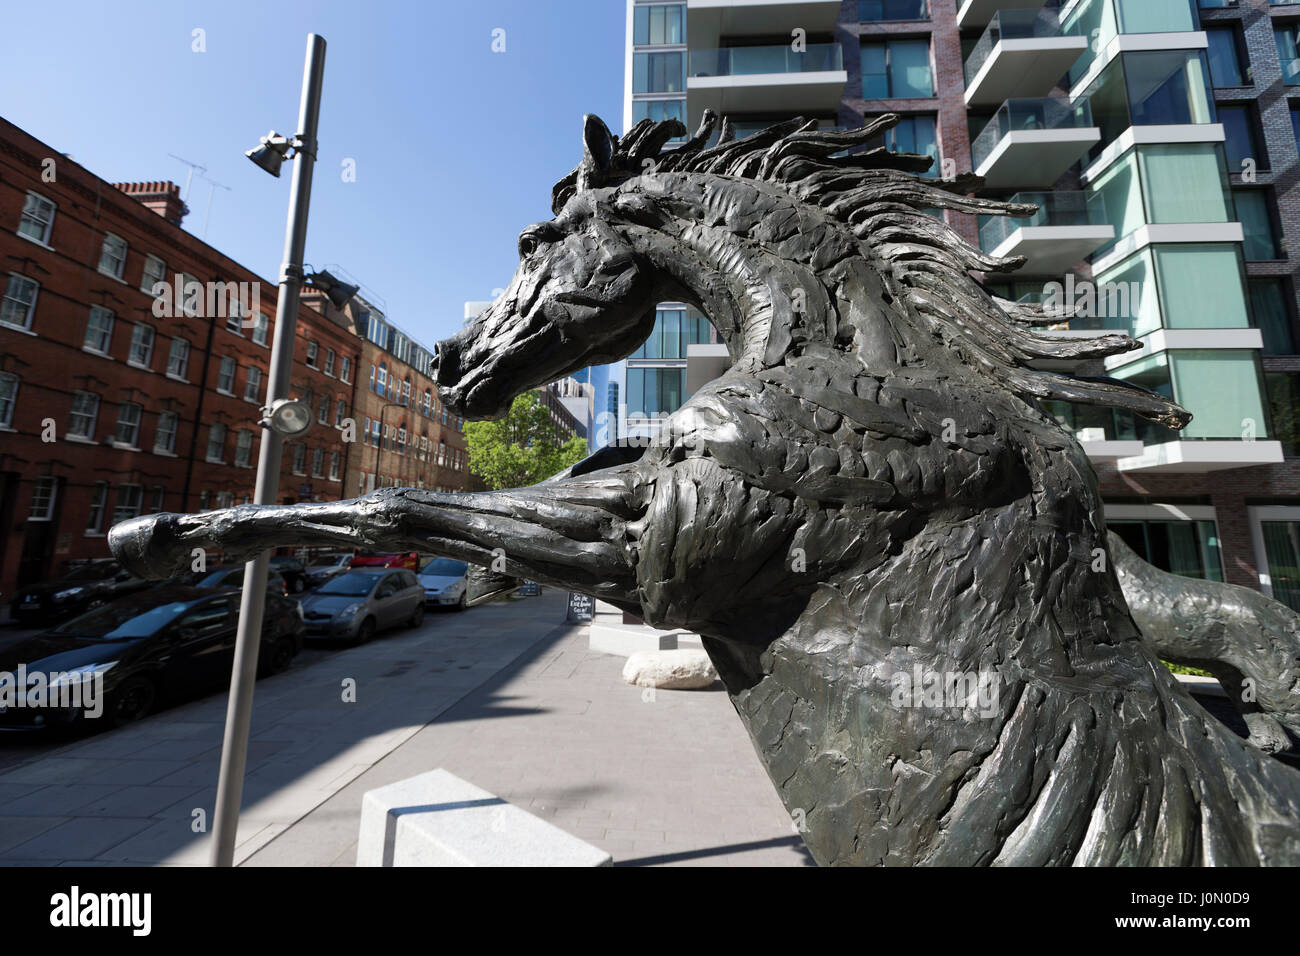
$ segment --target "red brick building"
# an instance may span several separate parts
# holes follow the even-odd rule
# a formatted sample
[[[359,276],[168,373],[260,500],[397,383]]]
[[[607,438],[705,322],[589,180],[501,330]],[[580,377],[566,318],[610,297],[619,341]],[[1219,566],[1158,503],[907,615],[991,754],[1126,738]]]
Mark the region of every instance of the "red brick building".
[[[468,457],[462,417],[449,413],[437,398],[436,387],[429,375],[431,352],[389,321],[379,306],[358,295],[342,310],[335,309],[321,294],[312,292],[306,299],[327,317],[349,328],[361,348],[358,380],[355,395],[356,442],[348,446],[344,492],[350,497],[381,487],[400,486],[459,492],[468,488]]]
[[[105,537],[113,522],[143,513],[220,507],[252,499],[259,439],[259,410],[265,398],[278,287],[179,228],[184,206],[173,183],[110,184],[9,123],[0,119],[0,251],[4,292],[0,305],[0,591],[6,599],[16,586],[58,574],[68,560],[108,556]],[[362,347],[349,327],[302,304],[299,313],[292,382],[294,394],[312,401],[318,424],[286,447],[279,501],[341,498],[348,451],[341,437],[342,421],[351,417]]]

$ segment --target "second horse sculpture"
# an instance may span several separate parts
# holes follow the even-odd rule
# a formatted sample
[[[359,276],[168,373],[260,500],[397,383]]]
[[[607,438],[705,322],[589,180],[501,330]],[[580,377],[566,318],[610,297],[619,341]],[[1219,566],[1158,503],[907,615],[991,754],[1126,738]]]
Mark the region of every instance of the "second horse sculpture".
[[[712,118],[681,148],[663,150],[681,124],[641,122],[619,140],[595,117],[585,119],[583,162],[554,189],[553,217],[519,236],[520,266],[509,288],[475,323],[439,347],[435,373],[443,402],[473,418],[500,415],[523,390],[629,354],[648,337],[659,300],[688,301],[708,315],[734,360],[730,370],[692,396],[638,460],[618,462],[610,451],[534,487],[474,495],[391,488],[351,501],[147,517],[114,527],[109,543],[126,565],[158,577],[185,566],[194,547],[245,555],[271,546],[329,544],[442,553],[487,566],[499,548],[511,573],[595,595],[641,614],[651,625],[698,630],[785,806],[806,822],[805,842],[821,864],[1300,864],[1300,774],[1235,738],[1192,701],[1138,635],[1111,564],[1095,473],[1077,441],[1039,408],[1040,398],[1109,405],[1180,427],[1189,416],[1175,404],[1142,390],[1033,369],[1035,360],[1110,356],[1138,345],[1124,335],[1061,339],[1034,330],[1035,315],[989,295],[969,274],[1019,266],[978,252],[927,210],[1026,215],[1029,208],[968,198],[974,182],[919,179],[929,160],[873,150],[848,155],[897,121],[891,115],[853,132],[821,132],[799,120],[708,148]]]

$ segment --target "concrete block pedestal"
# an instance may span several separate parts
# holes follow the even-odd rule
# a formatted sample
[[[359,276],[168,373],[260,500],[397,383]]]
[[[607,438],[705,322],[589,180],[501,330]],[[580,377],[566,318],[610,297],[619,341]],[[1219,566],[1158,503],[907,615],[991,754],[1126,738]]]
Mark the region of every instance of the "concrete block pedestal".
[[[366,793],[363,800],[356,866],[481,866],[580,867],[613,865],[610,854],[440,768]]]

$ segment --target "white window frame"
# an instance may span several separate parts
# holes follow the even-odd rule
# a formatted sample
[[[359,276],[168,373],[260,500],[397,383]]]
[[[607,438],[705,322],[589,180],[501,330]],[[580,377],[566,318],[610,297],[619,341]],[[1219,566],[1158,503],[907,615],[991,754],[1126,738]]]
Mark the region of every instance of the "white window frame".
[[[113,515],[114,524],[137,517],[142,513],[143,499],[143,486],[139,484],[125,483],[118,485]]]
[[[312,455],[312,477],[324,478],[324,448],[320,446],[316,446],[313,450]]]
[[[252,331],[252,340],[255,344],[265,347],[268,345],[268,341],[270,320],[267,313],[259,311],[257,319]]]
[[[101,251],[98,266],[98,271],[103,274],[119,280],[123,279],[129,248],[129,244],[121,237],[111,232],[105,234],[101,247]],[[114,260],[110,253],[110,247],[115,239],[121,246],[121,259],[117,261],[116,270],[111,266]],[[107,258],[109,268],[105,268]]]
[[[241,429],[236,432],[236,446],[234,464],[238,467],[250,467],[253,438],[253,431],[246,429]]]
[[[159,413],[157,425],[155,431],[154,452],[170,455],[175,454],[175,443],[179,425],[179,414],[173,411],[165,410]],[[165,444],[159,440],[164,437],[168,438]],[[170,428],[165,427],[165,423],[170,424]]]
[[[238,365],[236,359],[232,356],[222,356],[219,363],[216,389],[218,393],[233,397]],[[228,367],[229,377],[228,385],[223,386],[222,382]]]
[[[338,428],[343,427],[344,420],[347,416],[347,408],[345,399],[339,399],[336,401],[335,418],[334,426]]]
[[[166,284],[166,264],[164,260],[153,254],[146,254],[142,270],[141,291],[153,295],[155,286],[160,282]],[[155,262],[158,267],[156,276],[152,273],[150,266]]]
[[[323,371],[326,376],[334,377],[334,372],[336,360],[336,354],[334,350],[326,348],[326,352]]]
[[[180,336],[173,336],[169,350],[167,369],[167,376],[184,381],[188,370],[188,365],[191,349],[191,343],[186,339]],[[181,349],[181,353],[178,358],[177,351],[179,345]]]
[[[296,475],[305,475],[306,457],[306,447],[301,442],[295,443],[292,460],[292,473]]]
[[[262,389],[263,373],[259,366],[251,365],[247,367],[245,384],[243,397],[245,401],[260,404],[260,398]]]
[[[318,368],[317,364],[319,348],[319,343],[315,340],[309,340],[306,347],[306,353],[305,364],[309,367],[314,369]]]
[[[340,453],[337,451],[332,451],[330,457],[329,476],[329,480],[334,481],[338,481],[340,476]]]
[[[114,431],[113,444],[120,447],[137,448],[140,434],[143,411],[141,404],[131,402],[121,402],[118,407],[118,416]],[[129,429],[128,438],[123,437],[123,428]]]
[[[142,322],[136,322],[133,327],[130,348],[128,355],[128,364],[137,368],[150,369],[156,337],[156,331],[153,326]],[[137,350],[142,346],[142,339],[145,353],[143,359],[137,358]]]
[[[17,396],[20,384],[20,379],[16,374],[5,372],[0,372],[0,430],[7,430],[12,431],[12,424],[17,401]]]
[[[210,463],[224,464],[224,449],[227,436],[227,427],[222,423],[217,422],[210,425],[207,445],[205,449],[205,460]],[[214,446],[217,454],[214,458],[213,452]]]
[[[58,478],[54,476],[38,476],[35,480],[27,517],[27,521],[46,522],[52,521],[54,517],[54,511],[58,496]],[[40,511],[36,510],[38,503],[44,500],[44,508]]]
[[[329,413],[332,402],[331,396],[327,394],[322,394],[318,400],[317,415],[317,424],[329,425]]]
[[[85,335],[83,339],[83,350],[102,356],[110,356],[112,337],[115,326],[115,314],[111,309],[98,305],[92,305],[89,310]],[[96,329],[95,322],[97,317],[106,317],[106,324],[100,329],[103,346],[99,347],[91,342],[92,331]]]
[[[65,437],[89,441],[95,441],[95,431],[102,399],[98,394],[87,390],[76,390],[73,395],[73,402]],[[73,431],[73,422],[79,419],[88,419],[88,426],[84,432]],[[92,401],[92,406],[89,411],[78,411],[78,403],[84,396]]]
[[[48,248],[52,234],[52,228],[57,210],[57,203],[34,191],[28,190],[25,195],[23,208],[20,214],[20,222],[16,232],[21,236]],[[39,238],[23,231],[23,225],[28,222],[40,222],[39,216],[29,214],[28,204],[30,200],[35,200],[39,203],[49,204],[50,210],[48,219],[44,221],[44,227]]]
[[[35,307],[40,291],[40,283],[19,273],[9,272],[4,296],[0,299],[0,325],[25,331],[30,331],[33,323]],[[16,280],[19,284],[25,283],[31,287],[31,299],[27,302],[22,324],[13,322],[5,318],[8,312],[10,303],[22,303],[19,299],[11,295],[11,290]]]
[[[99,481],[94,483],[92,487],[90,507],[88,514],[85,532],[86,536],[103,536],[103,524],[107,509],[108,482]]]
[[[343,356],[340,360],[340,380],[345,383],[350,383],[351,367],[351,361],[349,357]]]

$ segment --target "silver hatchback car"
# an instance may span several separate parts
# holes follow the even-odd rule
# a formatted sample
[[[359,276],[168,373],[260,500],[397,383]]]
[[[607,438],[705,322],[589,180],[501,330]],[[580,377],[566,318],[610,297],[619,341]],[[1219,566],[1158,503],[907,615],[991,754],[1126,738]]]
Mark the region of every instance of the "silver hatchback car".
[[[344,639],[356,644],[366,643],[380,630],[402,625],[417,627],[424,621],[424,589],[413,571],[393,568],[355,568],[335,577],[301,600],[307,637]]]

